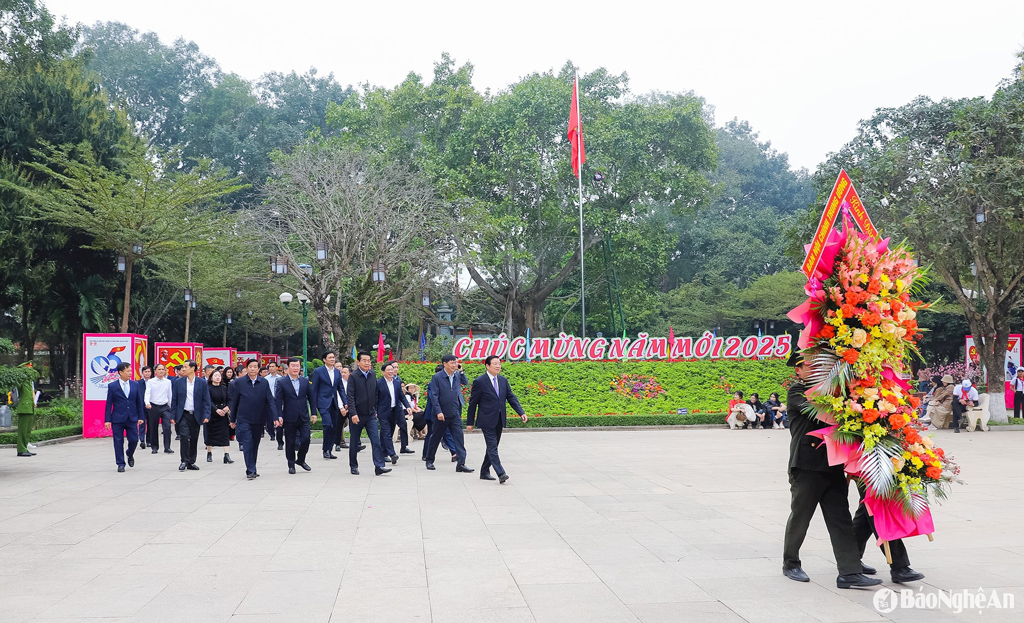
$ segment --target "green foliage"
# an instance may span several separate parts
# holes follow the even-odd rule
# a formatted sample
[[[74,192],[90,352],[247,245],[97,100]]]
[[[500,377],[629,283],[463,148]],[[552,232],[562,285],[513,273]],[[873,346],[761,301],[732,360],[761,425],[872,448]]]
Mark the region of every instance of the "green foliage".
[[[33,430],[30,435],[30,442],[36,442],[69,437],[81,436],[83,428],[81,424]],[[17,443],[17,432],[8,432],[6,433],[0,433],[0,445],[13,445]]]
[[[536,363],[514,362],[504,364],[502,374],[506,376],[527,414],[547,416],[583,415],[590,416],[675,414],[679,408],[686,408],[692,413],[723,412],[731,396],[714,386],[722,383],[722,378],[746,394],[757,391],[765,401],[771,392],[783,393],[783,383],[792,373],[782,360],[763,361],[727,360],[672,362],[652,361],[552,362]],[[616,394],[611,384],[620,376],[627,373],[654,376],[666,393],[651,399],[636,399]],[[402,362],[401,375],[405,382],[418,384],[425,391],[437,363]],[[485,371],[481,363],[464,363],[464,370],[470,382]]]
[[[12,354],[16,351],[13,343],[10,339],[6,338],[0,338],[0,354],[6,355],[7,354]]]
[[[39,376],[38,372],[32,368],[9,366],[0,366],[0,392],[5,393],[21,386],[22,384],[36,380]]]
[[[74,398],[59,398],[51,401],[44,407],[37,410],[36,415],[36,426],[41,428],[52,426],[67,426],[81,423],[83,415],[83,406],[81,400]]]

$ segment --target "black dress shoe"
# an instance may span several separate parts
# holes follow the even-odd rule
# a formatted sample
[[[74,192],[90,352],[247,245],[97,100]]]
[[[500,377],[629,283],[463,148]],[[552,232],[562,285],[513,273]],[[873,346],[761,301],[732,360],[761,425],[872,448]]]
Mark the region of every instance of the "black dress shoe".
[[[144,442],[140,442],[140,448],[142,449],[146,449],[147,445],[146,442],[142,441]]]
[[[394,454],[389,457],[393,465],[397,464],[397,462],[399,458],[397,454]]]
[[[160,451],[156,448],[153,448],[151,451],[152,454],[156,454]]]
[[[279,451],[284,450],[284,445],[283,441],[279,441],[278,444],[278,449]]]
[[[496,478],[488,472],[482,472],[479,479],[492,481],[496,480]]]
[[[359,475],[359,469],[354,467],[350,469],[352,475]]]
[[[256,478],[260,477],[260,474],[256,472],[253,473],[253,474],[255,478]]]
[[[435,470],[435,467],[433,462],[429,462],[429,460],[426,464],[426,469],[431,471]]]
[[[924,579],[925,575],[916,571],[909,567],[903,567],[891,570],[891,578],[894,583],[904,583],[918,581]]]
[[[188,465],[184,462],[181,462],[179,466],[179,471],[185,471]]]
[[[339,444],[335,444],[334,449],[335,452],[340,452],[342,448],[343,447]]]
[[[366,447],[366,445],[364,444],[360,444],[360,445],[357,450],[357,451],[361,451],[365,449]]]
[[[874,575],[878,572],[876,569],[868,565],[862,563],[862,569],[861,573],[867,575]]]
[[[175,435],[174,441],[180,441],[181,438],[180,435]]]
[[[251,473],[247,473],[246,475],[246,479],[249,480],[254,480],[256,477],[256,475]]]
[[[458,460],[458,459],[457,455],[453,455],[451,458],[451,462],[457,462]]]
[[[393,470],[390,468],[385,467],[383,468],[375,467],[375,474],[378,475],[382,475],[390,472]]]
[[[189,464],[188,464],[186,469],[190,470],[191,471],[199,471],[200,467],[199,469],[195,464],[191,463]]]
[[[784,568],[783,573],[786,577],[792,580],[802,582],[809,582],[809,576],[803,571],[801,567],[795,567],[793,568]]]
[[[164,450],[164,453],[171,454],[172,454],[175,452],[171,449],[168,448]]]
[[[121,465],[117,467],[117,471],[120,472],[125,472],[125,466]]]
[[[18,458],[19,457],[29,457],[33,456],[33,454],[26,451],[27,452],[21,452],[17,453]]]
[[[499,477],[499,483],[502,484],[509,480],[509,476],[506,474],[501,474]]]
[[[862,574],[853,574],[849,575],[841,575],[837,576],[837,587],[842,589],[855,588],[865,588],[881,584],[883,580],[876,578],[870,578]]]
[[[289,474],[295,474],[296,472],[295,467],[293,466],[289,466],[288,471]]]
[[[127,459],[127,463],[129,467],[134,467],[135,462],[133,457],[128,457]]]
[[[346,442],[342,441],[338,446],[338,449],[345,449],[349,448],[349,444]]]
[[[212,462],[212,452],[208,452],[206,458],[207,462]]]
[[[421,456],[421,460],[424,461],[428,460],[427,459],[427,457],[425,456]]]
[[[326,459],[337,459],[338,457],[334,455],[330,452],[325,452],[327,453],[323,453],[323,458]]]
[[[401,455],[402,454],[413,454],[416,452],[415,451],[408,448],[404,448],[400,450]]]
[[[296,464],[306,471],[311,471],[311,467],[305,462],[301,462]]]
[[[472,468],[468,468],[463,464],[458,464],[456,467],[456,472],[469,473],[476,471]]]

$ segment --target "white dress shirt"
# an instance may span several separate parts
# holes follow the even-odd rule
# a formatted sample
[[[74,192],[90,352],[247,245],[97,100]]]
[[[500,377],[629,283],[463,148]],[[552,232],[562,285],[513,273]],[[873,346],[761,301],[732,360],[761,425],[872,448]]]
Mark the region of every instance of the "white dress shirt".
[[[130,385],[129,381],[119,381],[124,394],[128,398],[130,394]]]
[[[281,375],[272,375],[268,374],[266,378],[269,384],[272,397],[276,397],[276,388],[277,380],[281,378]]]
[[[147,404],[164,406],[170,403],[172,383],[169,378],[165,378],[161,379],[154,377],[147,382],[144,402]]]
[[[1013,386],[1014,392],[1024,392],[1024,379],[1018,376],[1014,378]]]
[[[194,391],[195,379],[191,379],[185,378],[186,388],[186,396],[184,406],[184,411],[194,412]]]
[[[393,380],[389,380],[385,379],[387,382],[387,386],[390,394],[391,402],[391,407],[393,410],[396,405],[396,400]]]

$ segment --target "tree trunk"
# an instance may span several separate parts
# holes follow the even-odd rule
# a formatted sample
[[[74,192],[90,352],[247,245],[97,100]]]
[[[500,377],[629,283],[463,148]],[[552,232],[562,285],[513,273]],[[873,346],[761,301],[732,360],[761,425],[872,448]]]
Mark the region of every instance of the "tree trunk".
[[[128,333],[128,323],[130,307],[130,300],[132,280],[132,272],[134,261],[134,256],[130,254],[126,257],[125,286],[123,308],[123,312],[120,330],[121,333]],[[187,340],[187,327],[186,329],[186,342]]]
[[[184,332],[184,337],[183,342],[189,342],[190,323],[191,301],[186,302],[186,314]]]
[[[1008,330],[997,330],[995,335],[990,334],[985,336],[983,345],[976,336],[975,342],[981,361],[987,374],[987,384],[986,391],[989,396],[988,408],[991,422],[1007,423],[1007,411],[1005,405],[1005,346],[1008,341]]]

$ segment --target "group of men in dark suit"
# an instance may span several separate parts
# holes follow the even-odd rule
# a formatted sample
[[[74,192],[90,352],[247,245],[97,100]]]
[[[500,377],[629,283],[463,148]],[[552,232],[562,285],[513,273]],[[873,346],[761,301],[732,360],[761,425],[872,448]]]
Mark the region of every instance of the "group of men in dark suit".
[[[855,517],[851,517],[848,498],[849,482],[843,465],[829,465],[826,448],[821,438],[807,434],[828,425],[805,414],[808,390],[813,386],[814,367],[795,350],[789,361],[799,379],[789,387],[787,402],[790,418],[791,445],[788,470],[791,489],[791,513],[785,529],[783,575],[795,581],[808,582],[809,578],[802,568],[799,552],[816,508],[820,506],[831,541],[838,568],[837,588],[864,588],[881,584],[881,579],[867,577],[876,573],[875,569],[862,563],[867,541],[875,529],[863,503],[864,494],[861,490],[861,503]],[[924,575],[911,569],[905,545],[899,539],[889,542],[892,556],[891,575],[893,582],[902,583],[923,579]]]
[[[412,408],[404,393],[393,362],[382,365],[380,379],[376,375],[368,352],[358,352],[356,371],[348,376],[335,368],[336,354],[330,350],[323,355],[324,366],[315,369],[311,379],[301,376],[301,360],[292,358],[286,361],[286,374],[275,379],[275,389],[261,376],[259,362],[253,358],[246,362],[246,374],[229,383],[229,420],[244,457],[247,480],[259,477],[257,470],[258,449],[265,430],[282,429],[289,474],[296,474],[296,466],[310,472],[306,458],[311,442],[311,426],[320,418],[324,433],[323,458],[336,459],[331,449],[344,443],[343,424],[347,419],[351,441],[348,445],[351,474],[359,475],[358,453],[366,447],[360,440],[366,430],[376,476],[389,473],[401,454],[411,454],[406,435],[397,453],[393,441],[395,429],[404,430]],[[436,470],[434,463],[438,446],[444,441],[453,456],[457,472],[470,473],[475,470],[467,466],[462,420],[463,386],[468,382],[455,355],[446,355],[427,388],[428,431],[422,456],[428,470]],[[506,378],[500,375],[501,359],[491,356],[485,362],[487,372],[476,379],[471,387],[467,425],[470,433],[475,423],[483,434],[487,448],[479,478],[504,483],[509,479],[497,454],[509,404],[525,420],[524,412]],[[180,431],[181,451],[180,471],[197,470],[196,462],[200,430],[209,419],[211,400],[206,379],[197,375],[198,365],[188,360],[172,385],[170,411],[172,422]],[[125,362],[118,367],[120,381],[109,385],[105,422],[113,432],[118,471],[124,472],[124,438],[128,439],[127,464],[134,467],[134,454],[138,441],[138,425],[145,417],[143,394],[138,383],[130,380],[131,366]]]

